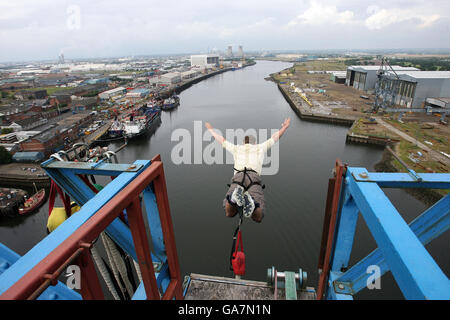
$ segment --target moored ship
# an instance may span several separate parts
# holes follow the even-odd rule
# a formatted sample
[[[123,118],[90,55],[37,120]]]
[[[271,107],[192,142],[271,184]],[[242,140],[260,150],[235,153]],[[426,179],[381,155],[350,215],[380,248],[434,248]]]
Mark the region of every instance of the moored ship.
[[[172,96],[164,100],[162,107],[163,110],[170,110],[175,108],[180,105],[179,98],[179,97],[175,95]]]
[[[111,138],[118,138],[123,136],[123,134],[124,126],[122,122],[116,119],[108,130],[108,137]]]
[[[153,123],[160,115],[161,110],[152,106],[143,106],[137,110],[136,115],[135,112],[131,113],[129,117],[125,118],[123,124],[123,136],[128,139],[134,138],[142,135],[146,133]]]

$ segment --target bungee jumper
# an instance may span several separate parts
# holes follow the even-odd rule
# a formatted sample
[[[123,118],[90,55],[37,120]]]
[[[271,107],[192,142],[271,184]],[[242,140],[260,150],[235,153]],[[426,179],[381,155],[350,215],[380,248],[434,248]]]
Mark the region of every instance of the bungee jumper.
[[[255,144],[255,138],[251,136],[245,136],[243,145],[235,145],[225,140],[225,138],[215,132],[210,123],[206,122],[205,125],[214,138],[228,151],[233,154],[234,162],[234,173],[223,203],[225,211],[227,217],[233,217],[239,212],[239,222],[237,227],[234,232],[230,256],[230,268],[234,273],[236,278],[239,278],[245,274],[245,255],[243,249],[243,244],[241,228],[243,217],[250,218],[259,223],[261,222],[264,216],[265,203],[263,190],[265,186],[262,184],[261,175],[265,153],[278,141],[290,125],[290,117],[283,122],[281,129],[273,134],[271,138],[260,144]]]
[[[226,140],[220,135],[216,133],[210,123],[206,122],[205,125],[214,138],[218,142],[228,151],[233,155],[234,161],[234,173],[225,198],[223,204],[227,217],[234,217],[241,208],[244,216],[248,218],[250,217],[257,222],[261,222],[264,216],[264,211],[265,205],[263,187],[261,177],[261,173],[265,154],[281,137],[290,125],[290,117],[283,122],[281,129],[273,134],[271,138],[260,144],[255,144],[255,137],[249,136],[245,136],[243,145],[235,145]]]

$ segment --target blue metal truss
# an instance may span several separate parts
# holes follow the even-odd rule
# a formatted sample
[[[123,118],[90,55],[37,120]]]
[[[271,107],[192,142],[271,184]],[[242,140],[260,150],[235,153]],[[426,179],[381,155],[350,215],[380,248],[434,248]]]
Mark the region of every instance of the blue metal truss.
[[[368,266],[379,266],[380,276],[391,271],[405,298],[410,299],[450,299],[450,281],[423,246],[448,230],[450,226],[450,194],[448,194],[414,220],[408,225],[380,188],[421,188],[450,189],[450,174],[431,173],[369,173],[363,168],[356,168],[348,167],[342,187],[335,231],[334,245],[331,253],[330,270],[326,294],[327,299],[352,299],[352,295],[365,288],[371,275],[368,271]],[[350,268],[348,266],[353,244],[356,226],[360,212],[378,246],[374,251]]]
[[[81,210],[62,223],[59,227],[40,242],[22,257],[17,257],[12,265],[0,274],[0,296],[48,255],[110,200],[139,175],[142,171],[150,166],[151,160],[138,160],[132,164],[114,164],[103,161],[96,163],[74,162],[61,162],[52,158],[41,165],[51,179],[63,189],[78,205],[82,206]],[[167,259],[156,198],[150,184],[144,190],[142,194],[148,220],[153,248],[151,255],[155,268],[155,275],[158,285],[164,294],[170,282]],[[104,231],[131,257],[137,262],[137,257],[130,229],[124,222],[117,218]],[[115,179],[108,183],[102,190],[95,194],[78,175],[92,175],[115,176]],[[142,281],[140,285],[132,299],[147,299]],[[45,299],[48,295],[47,291],[45,296],[41,294],[41,299]],[[79,298],[79,295],[73,298]]]

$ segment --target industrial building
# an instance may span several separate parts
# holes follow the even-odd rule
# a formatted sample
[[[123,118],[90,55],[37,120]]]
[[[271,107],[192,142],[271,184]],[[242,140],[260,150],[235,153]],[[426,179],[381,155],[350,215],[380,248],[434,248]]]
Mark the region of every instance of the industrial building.
[[[425,102],[425,106],[438,107],[449,109],[450,109],[450,97],[441,97],[439,98],[426,98]],[[449,95],[450,96],[450,92]]]
[[[191,58],[191,66],[194,67],[206,68],[210,67],[214,67],[219,65],[219,55],[215,54],[207,54],[205,55],[192,55]]]
[[[345,85],[351,86],[359,90],[366,91],[372,91],[375,89],[375,85],[377,81],[377,72],[380,68],[380,66],[368,66],[361,65],[357,66],[349,66],[347,69]],[[394,65],[392,67],[394,71],[420,71],[419,69],[412,67],[405,67]]]
[[[330,73],[330,80],[337,83],[344,84],[345,84],[346,80],[346,71],[332,71],[326,73]]]
[[[137,99],[143,98],[147,97],[150,93],[150,90],[145,88],[138,88],[131,91],[126,94],[126,98]]]
[[[167,73],[160,76],[162,82],[164,83],[171,84],[175,84],[179,82],[181,82],[181,74],[178,72],[170,72],[172,73]]]
[[[230,58],[233,56],[232,47],[230,44],[227,48],[226,56]]]
[[[153,77],[149,79],[149,83],[152,85],[171,85],[179,83],[182,79],[181,77],[181,73],[177,72],[170,72],[172,73],[168,73]]]
[[[190,71],[181,72],[181,75],[182,79],[190,79],[195,78],[198,74],[198,72],[194,70],[188,70]]]
[[[58,150],[68,141],[76,141],[79,137],[80,129],[89,125],[93,119],[92,113],[88,114],[75,114],[63,119],[56,124],[51,125],[47,129],[20,142],[20,151],[31,152],[42,152],[47,157]]]
[[[243,58],[244,56],[243,46],[241,44],[240,46],[239,44],[238,49],[237,57],[239,57]]]
[[[438,104],[440,98],[448,98],[450,94],[450,71],[398,71],[396,76],[393,72],[388,72],[387,80],[383,82],[381,90],[385,90],[389,94],[393,94],[388,90],[393,87],[397,88],[395,91],[394,104],[411,108],[422,107],[424,103],[427,99],[435,104]],[[434,98],[434,100],[430,100],[430,98]],[[441,103],[445,102],[445,99]]]
[[[118,95],[122,95],[126,93],[126,89],[123,87],[117,87],[117,88],[109,90],[103,92],[98,95],[100,99],[105,100],[110,99],[110,98]]]

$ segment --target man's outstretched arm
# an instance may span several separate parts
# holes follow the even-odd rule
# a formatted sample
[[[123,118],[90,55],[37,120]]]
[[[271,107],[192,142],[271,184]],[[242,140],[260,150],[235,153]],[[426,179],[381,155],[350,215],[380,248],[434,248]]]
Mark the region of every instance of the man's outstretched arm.
[[[283,123],[281,129],[275,133],[273,134],[271,138],[276,142],[278,141],[285,132],[289,126],[290,124],[290,118],[287,118]]]
[[[216,133],[210,123],[206,122],[205,125],[205,126],[209,131],[214,138],[222,145],[225,140],[226,139],[222,136]]]

